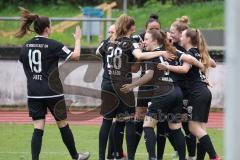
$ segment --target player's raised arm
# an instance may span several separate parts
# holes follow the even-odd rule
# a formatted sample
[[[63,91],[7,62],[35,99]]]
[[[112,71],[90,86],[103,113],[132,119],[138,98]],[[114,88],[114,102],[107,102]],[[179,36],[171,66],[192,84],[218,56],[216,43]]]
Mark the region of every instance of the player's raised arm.
[[[77,27],[76,25],[75,33],[73,35],[75,40],[75,44],[74,51],[72,53],[70,57],[71,60],[79,60],[80,56],[81,48],[81,30],[79,24]]]

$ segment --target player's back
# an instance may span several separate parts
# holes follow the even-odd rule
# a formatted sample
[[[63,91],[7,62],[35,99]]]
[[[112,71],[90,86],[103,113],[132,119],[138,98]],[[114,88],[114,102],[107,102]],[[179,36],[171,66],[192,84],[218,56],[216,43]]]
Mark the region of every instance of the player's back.
[[[58,61],[60,57],[65,58],[72,52],[60,43],[54,40],[39,36],[36,36],[26,43],[24,45],[21,50],[19,61],[22,62],[25,74],[27,78],[28,96],[31,97],[42,97],[58,95],[62,93],[62,88],[61,83],[59,78],[58,65]],[[53,77],[54,77],[53,81],[49,81],[49,76],[54,73]],[[63,54],[66,53],[66,55]]]
[[[132,80],[131,67],[134,64],[131,62],[134,62],[134,57],[132,53],[134,49],[133,43],[132,39],[125,37],[121,37],[110,43],[108,47],[108,53],[107,60],[109,72],[111,79],[113,82],[122,83],[122,84],[131,83]]]

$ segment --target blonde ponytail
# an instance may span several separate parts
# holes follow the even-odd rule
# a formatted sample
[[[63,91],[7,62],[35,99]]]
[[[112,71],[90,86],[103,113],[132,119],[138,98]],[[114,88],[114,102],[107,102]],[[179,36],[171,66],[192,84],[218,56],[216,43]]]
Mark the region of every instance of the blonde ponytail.
[[[210,56],[208,52],[208,47],[206,41],[204,37],[199,29],[196,29],[197,37],[197,48],[198,48],[201,55],[201,61],[207,70],[211,65],[210,58]]]

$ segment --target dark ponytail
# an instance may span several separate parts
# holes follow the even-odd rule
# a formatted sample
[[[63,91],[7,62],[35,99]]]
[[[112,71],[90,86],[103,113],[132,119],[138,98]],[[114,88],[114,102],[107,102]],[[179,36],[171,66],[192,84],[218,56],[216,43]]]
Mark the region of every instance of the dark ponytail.
[[[22,17],[21,20],[22,21],[21,24],[19,31],[16,33],[16,37],[20,38],[27,34],[28,31],[30,31],[34,32],[38,34],[42,34],[44,30],[46,27],[50,27],[50,21],[48,17],[40,17],[39,15],[32,13],[26,9],[22,7],[19,7],[21,16]],[[31,26],[33,22],[34,28],[33,26],[34,30],[35,31],[31,30]]]

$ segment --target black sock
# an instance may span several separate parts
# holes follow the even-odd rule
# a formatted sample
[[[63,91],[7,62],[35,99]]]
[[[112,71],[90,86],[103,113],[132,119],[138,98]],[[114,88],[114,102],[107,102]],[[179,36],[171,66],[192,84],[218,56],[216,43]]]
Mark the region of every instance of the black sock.
[[[113,126],[115,126],[115,130],[113,133],[113,129],[111,129],[110,133],[109,138],[113,140],[109,140],[108,153],[109,157],[108,155],[109,160],[114,155],[116,155],[115,157],[120,159],[121,158],[123,157],[123,142],[124,134],[125,122],[115,122],[114,121]],[[114,137],[113,134],[114,133],[116,137],[118,139],[115,141],[115,145],[116,145],[114,148],[113,137]],[[116,153],[114,154],[114,149]]]
[[[196,154],[196,137],[190,133],[190,134],[185,136],[186,143],[188,152],[188,154],[190,157],[194,157]]]
[[[154,128],[150,127],[145,127],[143,128],[144,132],[144,136],[147,150],[149,156],[149,160],[156,158],[155,150],[156,140],[156,136],[154,130]]]
[[[204,160],[206,152],[202,146],[201,143],[197,143],[197,159],[195,160]]]
[[[59,128],[60,130],[60,134],[61,132],[62,139],[68,150],[72,158],[72,159],[76,159],[78,158],[78,154],[76,149],[75,144],[74,138],[71,130],[69,127],[69,125],[64,126],[66,127]]]
[[[175,152],[176,150],[177,152],[177,148],[175,144],[174,145],[174,140],[172,134],[171,136],[171,131],[169,127],[167,125],[167,129],[165,130],[167,130],[168,138],[169,141]],[[167,122],[166,121],[166,123],[167,123]]]
[[[40,129],[34,129],[33,136],[32,134],[31,146],[32,160],[39,160],[39,155],[41,150],[42,142],[42,138],[44,131]]]
[[[196,137],[190,133],[188,125],[188,122],[184,122],[182,123],[183,127],[183,128],[185,132],[185,136],[186,134],[185,138],[188,152],[188,154],[190,157],[194,157],[196,154]]]
[[[123,150],[122,148],[123,142],[124,130],[125,122],[119,122],[117,121],[113,123],[111,129],[110,134],[110,138],[112,138],[112,142],[110,142],[108,150],[108,158],[111,158],[113,154],[114,155],[113,157],[118,159],[122,158],[122,154]]]
[[[157,159],[159,160],[163,159],[164,149],[165,151],[166,138],[167,134],[166,136],[166,130],[168,126],[167,122],[158,122],[157,125]]]
[[[135,121],[135,129],[136,133],[135,148],[135,153],[136,153],[139,142],[140,142],[143,130],[143,121]]]
[[[114,153],[115,155],[114,151],[115,149],[114,140],[114,136],[115,130],[114,132],[116,124],[115,122],[113,123],[112,124],[109,134],[108,150],[107,158],[110,159],[114,159]]]
[[[123,157],[123,144],[124,134],[125,122],[120,122],[119,128],[119,132],[116,134],[120,134],[117,136],[119,137],[120,145],[119,149],[121,150],[117,151],[120,153],[121,157]]]
[[[108,138],[109,132],[112,124],[112,120],[108,120],[103,118],[102,124],[99,132],[99,160],[105,160],[105,154]]]
[[[134,121],[128,120],[130,121],[128,121],[124,124],[126,124],[126,140],[127,146],[128,160],[134,160],[135,158],[135,139],[136,141],[135,126]]]
[[[171,131],[171,135],[173,138],[175,146],[176,146],[179,157],[179,160],[185,160],[186,152],[185,138],[183,132],[182,134],[181,127],[180,129],[172,130]]]
[[[209,155],[210,159],[212,159],[216,158],[216,152],[209,136],[207,135],[203,136],[203,137],[199,139],[199,141],[201,144],[201,145]]]

